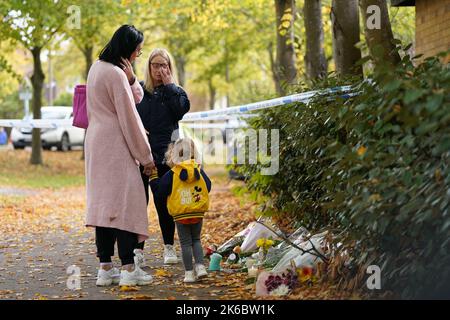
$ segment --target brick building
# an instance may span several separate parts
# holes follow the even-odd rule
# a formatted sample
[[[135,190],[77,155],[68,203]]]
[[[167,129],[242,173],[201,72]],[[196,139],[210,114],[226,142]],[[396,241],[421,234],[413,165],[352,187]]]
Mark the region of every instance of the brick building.
[[[392,6],[415,6],[416,14],[416,39],[415,48],[416,54],[424,54],[424,57],[432,56],[440,52],[445,51],[450,49],[450,0],[391,0]],[[450,55],[447,55],[445,61],[450,63]]]

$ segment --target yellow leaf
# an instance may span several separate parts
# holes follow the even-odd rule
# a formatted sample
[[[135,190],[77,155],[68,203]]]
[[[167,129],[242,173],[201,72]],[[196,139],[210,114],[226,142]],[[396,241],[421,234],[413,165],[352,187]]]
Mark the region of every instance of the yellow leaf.
[[[134,0],[122,0],[121,2],[122,6],[126,6],[130,5],[133,1]]]
[[[289,28],[291,24],[290,21],[283,21],[281,24],[282,27],[286,29]]]
[[[435,172],[435,177],[438,182],[442,180],[442,174],[440,169],[436,169]]]
[[[287,13],[283,15],[281,19],[281,21],[287,21],[285,20],[290,21],[292,18],[292,14],[288,13]]]
[[[129,292],[138,291],[141,290],[137,287],[129,286],[120,286],[120,291],[123,292]]]
[[[146,295],[134,295],[130,296],[132,298],[130,299],[137,300],[152,300],[153,298],[152,296]]]
[[[157,269],[154,275],[158,277],[166,277],[170,276],[170,273],[163,269]]]
[[[366,147],[362,146],[358,148],[357,153],[359,156],[362,156],[366,153],[367,149]]]

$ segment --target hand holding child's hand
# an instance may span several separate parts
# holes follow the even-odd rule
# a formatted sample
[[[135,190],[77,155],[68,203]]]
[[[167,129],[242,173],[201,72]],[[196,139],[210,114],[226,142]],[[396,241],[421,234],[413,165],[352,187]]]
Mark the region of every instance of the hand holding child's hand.
[[[153,161],[145,165],[144,166],[143,173],[148,176],[150,176],[153,170],[157,170],[156,169],[154,162]]]

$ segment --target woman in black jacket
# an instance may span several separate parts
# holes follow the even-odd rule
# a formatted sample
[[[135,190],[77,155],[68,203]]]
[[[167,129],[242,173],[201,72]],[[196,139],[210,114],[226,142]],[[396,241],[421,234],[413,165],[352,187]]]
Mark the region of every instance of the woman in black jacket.
[[[175,67],[170,55],[166,50],[157,48],[152,51],[148,60],[147,68],[145,74],[145,82],[141,83],[144,89],[144,98],[137,107],[138,112],[142,120],[144,126],[149,136],[149,141],[152,151],[155,164],[158,172],[158,176],[161,177],[171,169],[164,162],[164,155],[170,143],[177,140],[178,136],[178,122],[190,108],[190,103],[186,92],[176,84],[175,78]],[[175,225],[173,219],[169,214],[167,208],[167,200],[163,201],[154,197],[155,206],[158,214],[160,226],[164,243],[164,264],[170,264],[177,263],[178,260],[173,246],[174,240]],[[143,173],[143,168],[140,168],[148,205],[149,197],[149,177]],[[141,243],[135,253],[138,258],[143,264],[143,255],[142,251],[144,243]]]

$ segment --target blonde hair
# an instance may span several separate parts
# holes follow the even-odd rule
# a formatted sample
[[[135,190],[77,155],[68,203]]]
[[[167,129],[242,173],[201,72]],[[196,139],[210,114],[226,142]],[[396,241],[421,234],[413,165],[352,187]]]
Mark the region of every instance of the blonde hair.
[[[199,161],[199,155],[196,147],[194,141],[188,138],[181,138],[172,143],[168,147],[168,149],[165,154],[165,162],[169,167],[173,167],[178,164],[184,161],[192,159]]]
[[[166,60],[167,60],[168,65],[175,82],[178,86],[178,80],[176,67],[174,63],[174,60],[170,54],[166,49],[160,48],[154,48],[150,54],[146,64],[146,69],[145,74],[144,85],[145,89],[149,92],[153,92],[155,85],[153,82],[153,79],[151,75],[151,62],[156,56],[160,56]]]

